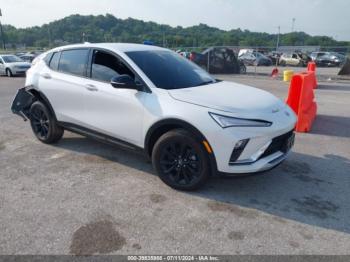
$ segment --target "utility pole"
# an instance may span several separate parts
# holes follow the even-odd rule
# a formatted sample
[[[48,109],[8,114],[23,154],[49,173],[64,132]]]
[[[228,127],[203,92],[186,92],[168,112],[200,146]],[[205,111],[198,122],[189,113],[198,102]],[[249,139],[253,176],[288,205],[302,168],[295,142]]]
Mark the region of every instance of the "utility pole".
[[[3,29],[1,22],[0,20],[0,31],[2,39],[3,49],[6,50],[5,39],[5,37]],[[0,17],[2,17],[2,12],[0,8]]]
[[[51,35],[50,28],[48,25],[48,34],[49,40],[48,38],[49,42],[49,47],[51,47],[52,46],[51,41]]]
[[[276,52],[277,52],[279,47],[280,37],[280,26],[278,26],[278,33],[277,37]]]
[[[292,18],[292,28],[291,32],[293,33],[295,28],[295,24],[296,18]]]

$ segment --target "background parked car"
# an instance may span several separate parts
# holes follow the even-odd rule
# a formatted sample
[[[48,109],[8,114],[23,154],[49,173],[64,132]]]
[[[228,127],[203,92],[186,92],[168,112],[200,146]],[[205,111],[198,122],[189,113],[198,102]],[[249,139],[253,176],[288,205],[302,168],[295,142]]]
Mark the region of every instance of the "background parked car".
[[[184,51],[180,50],[175,51],[182,56],[188,59],[190,59],[190,56],[191,52]]]
[[[330,54],[326,54],[320,57],[317,57],[315,60],[316,65],[321,67],[325,67],[340,66],[341,62],[337,57],[331,56]]]
[[[340,63],[340,65],[346,64],[345,63],[347,59],[345,55],[335,52],[330,52],[331,57],[334,57],[335,59],[339,59]]]
[[[6,76],[11,77],[14,75],[18,75],[25,74],[26,71],[31,67],[30,63],[24,61],[18,57],[14,55],[0,55],[0,75],[8,75]]]
[[[210,48],[201,53],[191,52],[190,56],[190,60],[194,62],[200,66],[206,69],[208,68],[208,61],[209,63],[209,73],[216,74],[241,74],[246,72],[246,68],[244,64],[238,59],[233,50],[226,48]],[[209,55],[209,60],[208,58]]]
[[[272,64],[272,60],[268,57],[258,52],[248,52],[239,57],[239,60],[244,61],[242,62],[246,65],[263,66],[271,66]]]
[[[313,60],[306,54],[297,52],[293,52],[295,53],[285,53],[280,57],[279,64],[283,66],[289,65],[290,66],[307,66],[308,63]]]
[[[345,63],[346,58],[345,56],[335,52],[314,52],[310,55],[312,59],[317,65],[318,66],[324,66],[328,67],[333,66],[339,66]]]
[[[27,62],[30,63],[34,60],[36,56],[32,54],[26,54],[19,56],[22,60]]]
[[[279,53],[274,51],[269,53],[266,56],[271,59],[273,65],[277,65],[279,64],[279,60],[281,56],[281,53]]]
[[[310,56],[312,60],[313,61],[314,61],[319,57],[321,57],[328,53],[329,52],[312,52],[310,55]]]

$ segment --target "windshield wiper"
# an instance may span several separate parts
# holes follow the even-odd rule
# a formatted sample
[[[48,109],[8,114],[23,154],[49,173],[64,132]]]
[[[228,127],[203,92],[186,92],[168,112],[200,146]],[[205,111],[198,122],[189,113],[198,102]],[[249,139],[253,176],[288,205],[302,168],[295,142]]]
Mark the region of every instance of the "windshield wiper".
[[[201,86],[210,84],[215,83],[217,82],[214,80],[209,80],[211,81],[206,81],[201,83],[197,85],[194,86]]]

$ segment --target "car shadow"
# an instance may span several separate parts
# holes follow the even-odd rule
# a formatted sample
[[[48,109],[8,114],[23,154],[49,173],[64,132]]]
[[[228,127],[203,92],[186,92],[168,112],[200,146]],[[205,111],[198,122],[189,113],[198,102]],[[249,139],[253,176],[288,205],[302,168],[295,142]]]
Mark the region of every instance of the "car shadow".
[[[97,156],[98,158],[118,163],[153,175],[156,175],[153,170],[150,159],[145,155],[137,151],[126,148],[120,146],[116,146],[89,138],[73,134],[73,136],[65,136],[54,146],[61,148],[71,151],[79,153],[87,154],[93,156]]]
[[[311,225],[344,232],[350,233],[350,205],[348,200],[350,196],[349,186],[350,182],[349,172],[350,168],[350,160],[339,156],[330,154],[323,157],[318,157],[294,152],[289,155],[287,160],[278,167],[272,170],[256,175],[243,178],[230,178],[214,179],[206,185],[202,191],[193,193],[194,194],[208,199],[240,206],[255,209],[283,218],[292,220]]]
[[[284,163],[275,169],[260,174],[243,177],[213,177],[204,187],[197,191],[183,193],[197,196],[208,200],[208,209],[213,202],[230,206],[236,205],[252,209],[259,210],[277,217],[296,221],[302,223],[343,232],[350,233],[350,192],[349,188],[350,182],[349,172],[350,168],[350,160],[333,154],[318,157],[305,154],[292,152]],[[94,155],[141,171],[151,175],[155,175],[150,162],[147,158],[140,154],[117,147],[98,142],[84,137],[76,136],[63,138],[57,147],[81,153]]]
[[[350,118],[348,117],[339,116],[323,115],[317,115],[310,133],[315,134],[332,136],[348,138],[350,137]]]

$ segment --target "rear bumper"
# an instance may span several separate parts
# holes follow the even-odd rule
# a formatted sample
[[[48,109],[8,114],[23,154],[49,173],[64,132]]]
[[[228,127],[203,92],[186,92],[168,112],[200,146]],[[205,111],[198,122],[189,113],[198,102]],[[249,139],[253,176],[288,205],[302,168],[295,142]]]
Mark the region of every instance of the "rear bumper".
[[[31,105],[35,99],[35,97],[29,92],[28,92],[26,87],[22,87],[24,88],[18,89],[16,96],[15,96],[11,106],[11,111],[15,114],[19,115],[20,116],[26,121],[29,117],[29,110]]]

